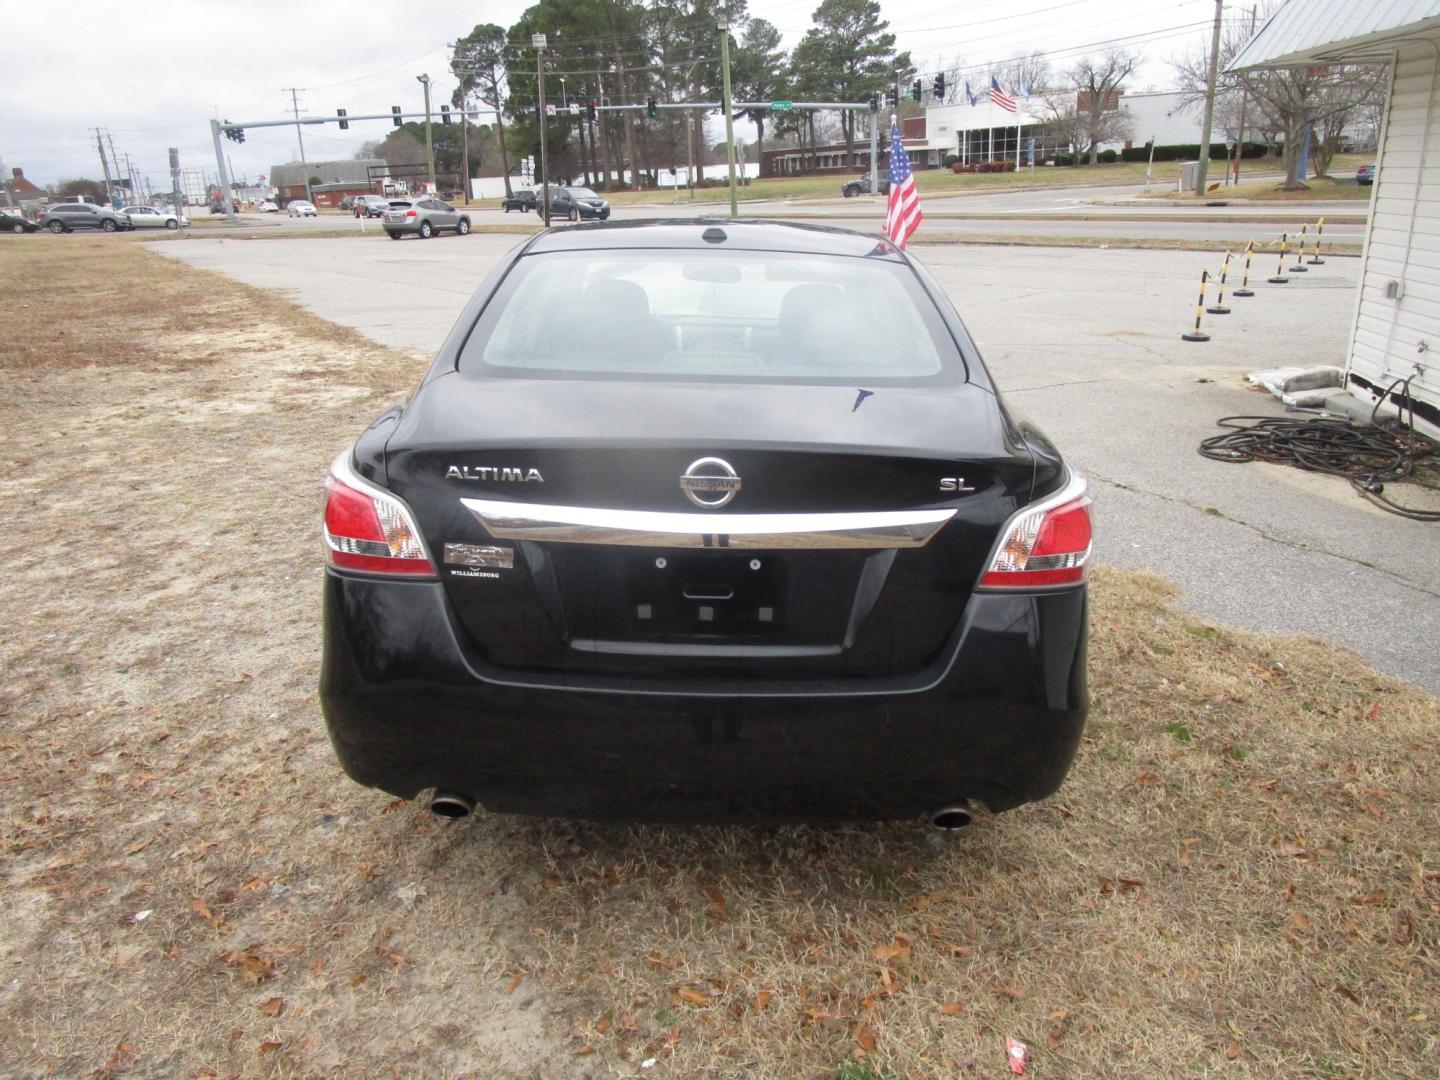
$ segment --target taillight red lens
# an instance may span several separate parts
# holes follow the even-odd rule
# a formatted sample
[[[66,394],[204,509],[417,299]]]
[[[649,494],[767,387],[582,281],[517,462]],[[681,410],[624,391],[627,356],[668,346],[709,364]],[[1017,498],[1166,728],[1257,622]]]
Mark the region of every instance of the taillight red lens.
[[[408,511],[399,500],[346,483],[332,472],[326,482],[324,529],[327,557],[331,565],[344,569],[383,574],[430,575],[435,573]],[[344,468],[337,463],[336,472]]]
[[[413,209],[406,211],[405,216],[407,218],[414,218],[417,216],[417,212]]]
[[[1093,537],[1089,508],[1092,500],[1084,493],[1084,482],[1076,479],[1062,493],[1063,500],[1025,512],[1012,520],[989,566],[979,581],[980,588],[1028,588],[1079,583],[1084,580]]]

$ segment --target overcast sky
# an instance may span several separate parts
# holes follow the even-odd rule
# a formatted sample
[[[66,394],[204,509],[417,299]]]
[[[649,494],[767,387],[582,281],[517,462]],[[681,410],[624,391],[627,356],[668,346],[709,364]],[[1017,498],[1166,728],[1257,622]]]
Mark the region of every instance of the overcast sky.
[[[411,112],[423,109],[418,73],[435,79],[434,106],[449,99],[453,84],[447,73],[448,44],[483,20],[509,26],[530,4],[528,0],[493,0],[479,5],[437,4],[406,9],[390,0],[352,0],[335,4],[265,1],[161,0],[132,15],[99,0],[79,0],[20,26],[12,19],[0,41],[0,160],[40,184],[101,173],[93,127],[108,131],[123,162],[126,153],[156,187],[168,186],[166,148],[179,147],[183,167],[215,171],[208,121],[212,116],[252,120],[284,117],[291,107],[286,87],[301,87],[300,108],[314,114],[388,112],[392,104]],[[1098,44],[1119,38],[1146,58],[1131,89],[1168,87],[1171,57],[1206,41],[1214,0],[881,0],[883,14],[923,72],[960,58],[976,66],[1038,48],[1062,68]],[[253,177],[296,157],[295,128],[249,130],[244,145],[224,141],[236,173]],[[306,157],[312,161],[351,157],[365,140],[383,137],[391,125],[372,121],[341,132],[334,125],[305,128]],[[787,49],[804,36],[817,0],[751,0],[750,14],[768,19],[783,31]]]

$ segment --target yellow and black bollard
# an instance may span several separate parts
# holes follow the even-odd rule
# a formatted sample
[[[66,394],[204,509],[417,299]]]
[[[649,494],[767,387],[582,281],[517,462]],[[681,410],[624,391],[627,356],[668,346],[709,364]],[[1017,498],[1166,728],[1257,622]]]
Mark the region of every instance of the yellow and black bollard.
[[[1307,243],[1308,224],[1303,224],[1301,233],[1297,247],[1297,259],[1296,264],[1290,267],[1290,273],[1302,273],[1307,272],[1307,268],[1304,264],[1304,256]]]
[[[1280,251],[1276,274],[1266,280],[1273,284],[1283,284],[1288,283],[1289,278],[1284,275],[1284,270],[1285,258],[1288,253],[1288,234],[1282,234],[1280,245]]]
[[[1232,296],[1241,298],[1254,296],[1254,292],[1248,286],[1248,280],[1254,243],[1253,241],[1249,241],[1245,250],[1245,261],[1241,287],[1232,291]]]
[[[1231,309],[1224,305],[1226,283],[1228,275],[1228,268],[1232,253],[1227,249],[1222,265],[1216,303],[1206,308],[1206,312],[1215,315],[1223,315],[1231,313]]]
[[[1320,258],[1320,249],[1323,232],[1324,218],[1320,217],[1317,223],[1317,230],[1315,235],[1313,251],[1312,257],[1308,260],[1309,265],[1324,265],[1325,261]]]
[[[1200,328],[1202,315],[1205,309],[1205,289],[1208,278],[1208,270],[1202,270],[1199,297],[1196,308],[1194,331],[1181,334],[1182,340],[1194,342],[1202,342],[1210,340],[1209,335],[1202,332]]]

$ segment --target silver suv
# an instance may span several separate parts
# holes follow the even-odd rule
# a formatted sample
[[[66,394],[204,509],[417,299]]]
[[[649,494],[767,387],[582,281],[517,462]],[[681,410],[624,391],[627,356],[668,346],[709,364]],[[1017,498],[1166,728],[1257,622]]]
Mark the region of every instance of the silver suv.
[[[132,229],[134,226],[129,217],[106,206],[87,203],[65,203],[50,206],[41,211],[38,220],[42,226],[57,234],[65,233],[80,229],[98,229],[108,232]]]
[[[391,200],[382,220],[383,227],[390,237],[397,240],[407,233],[413,233],[422,238],[427,238],[444,229],[454,230],[458,235],[467,235],[471,227],[469,217],[434,196],[424,196],[413,200],[401,199]]]

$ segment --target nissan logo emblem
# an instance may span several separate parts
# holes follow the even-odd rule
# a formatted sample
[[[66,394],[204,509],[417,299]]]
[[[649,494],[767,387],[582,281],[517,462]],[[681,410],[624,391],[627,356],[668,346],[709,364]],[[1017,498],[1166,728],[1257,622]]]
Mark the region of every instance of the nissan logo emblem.
[[[690,501],[697,506],[708,509],[723,507],[731,501],[742,486],[741,479],[729,463],[716,457],[702,457],[689,464],[680,479],[680,487]]]

